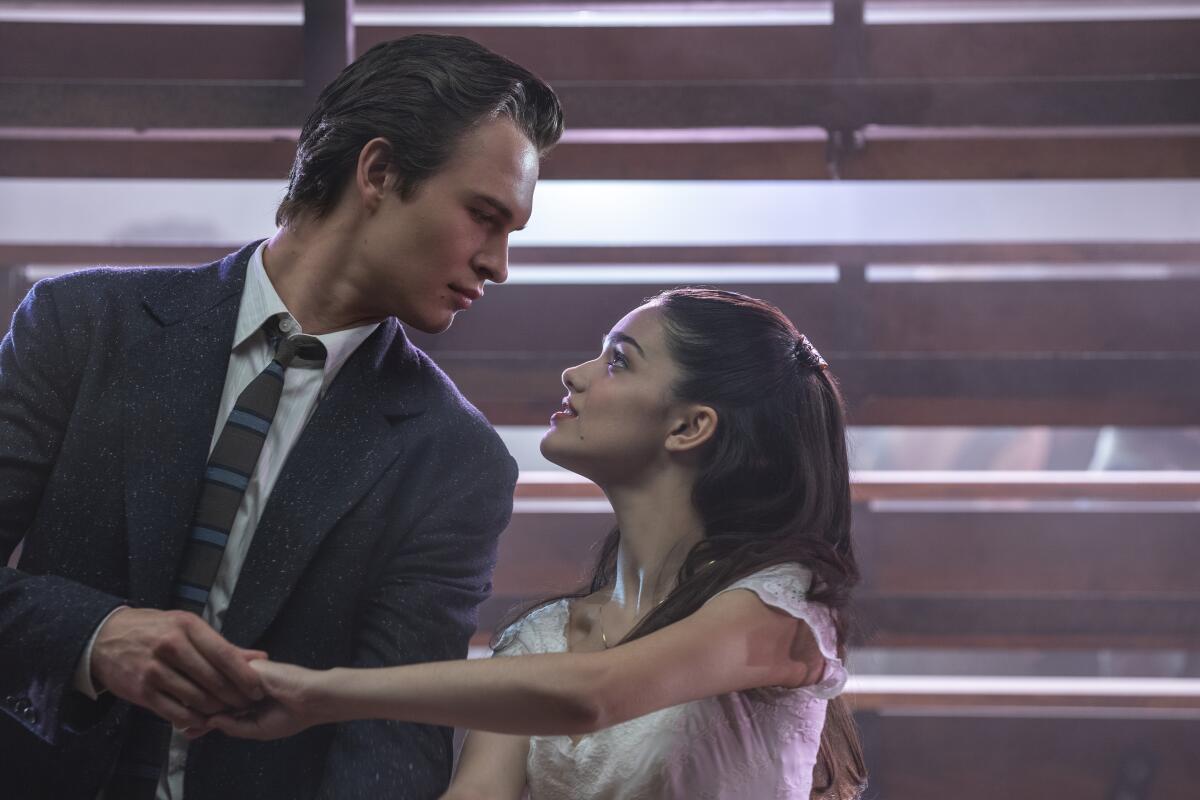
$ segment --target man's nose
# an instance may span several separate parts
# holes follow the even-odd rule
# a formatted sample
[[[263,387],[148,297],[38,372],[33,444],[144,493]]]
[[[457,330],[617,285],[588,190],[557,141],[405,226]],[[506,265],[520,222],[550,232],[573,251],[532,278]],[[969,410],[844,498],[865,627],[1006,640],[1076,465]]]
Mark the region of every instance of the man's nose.
[[[508,245],[507,238],[494,243],[489,243],[488,247],[476,258],[475,266],[478,274],[484,279],[497,284],[504,283],[508,277]]]

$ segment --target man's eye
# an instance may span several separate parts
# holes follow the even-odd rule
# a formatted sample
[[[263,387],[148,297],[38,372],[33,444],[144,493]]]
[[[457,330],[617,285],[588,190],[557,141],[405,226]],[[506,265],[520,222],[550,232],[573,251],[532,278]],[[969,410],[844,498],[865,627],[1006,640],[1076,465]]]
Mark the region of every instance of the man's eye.
[[[485,212],[473,208],[469,210],[471,215],[476,221],[486,224],[491,224],[494,220],[494,216]]]

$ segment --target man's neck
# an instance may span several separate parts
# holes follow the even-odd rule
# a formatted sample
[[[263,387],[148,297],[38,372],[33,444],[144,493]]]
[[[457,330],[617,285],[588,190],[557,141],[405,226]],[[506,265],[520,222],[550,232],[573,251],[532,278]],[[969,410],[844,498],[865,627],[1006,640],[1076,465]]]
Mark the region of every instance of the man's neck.
[[[323,224],[311,223],[280,228],[268,242],[263,252],[263,263],[268,278],[284,304],[306,333],[322,334],[381,321],[383,316],[371,316],[363,311],[360,301],[363,293],[356,288],[354,263],[348,256],[352,239],[347,230],[340,229],[336,220],[327,220]]]

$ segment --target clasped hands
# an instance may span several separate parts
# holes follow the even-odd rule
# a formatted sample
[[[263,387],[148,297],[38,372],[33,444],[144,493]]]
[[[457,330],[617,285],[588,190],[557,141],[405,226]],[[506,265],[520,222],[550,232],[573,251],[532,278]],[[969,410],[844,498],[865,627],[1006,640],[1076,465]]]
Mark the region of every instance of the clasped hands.
[[[241,648],[230,643],[199,617],[189,612],[130,608],[117,611],[102,626],[93,645],[91,667],[94,682],[114,695],[156,713],[193,739],[215,728],[231,735],[255,738],[276,738],[297,732],[318,721],[305,712],[305,690],[315,673],[307,669],[268,662],[266,652]]]
[[[266,697],[258,672],[250,666],[252,660],[267,658],[266,652],[240,648],[230,643],[199,617],[189,612],[138,608],[127,608],[115,612],[99,630],[92,650],[91,665],[93,681],[116,696],[154,712],[181,730],[203,726],[211,715],[230,711],[239,712],[252,708]]]

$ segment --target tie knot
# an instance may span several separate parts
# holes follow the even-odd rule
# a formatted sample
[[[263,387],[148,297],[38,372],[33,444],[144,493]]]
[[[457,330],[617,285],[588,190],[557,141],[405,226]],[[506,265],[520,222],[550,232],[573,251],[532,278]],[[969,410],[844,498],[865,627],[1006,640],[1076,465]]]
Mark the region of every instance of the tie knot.
[[[327,354],[325,346],[316,337],[299,332],[299,326],[287,315],[276,315],[265,322],[264,329],[269,341],[275,352],[275,360],[285,367],[316,368],[323,367]]]

